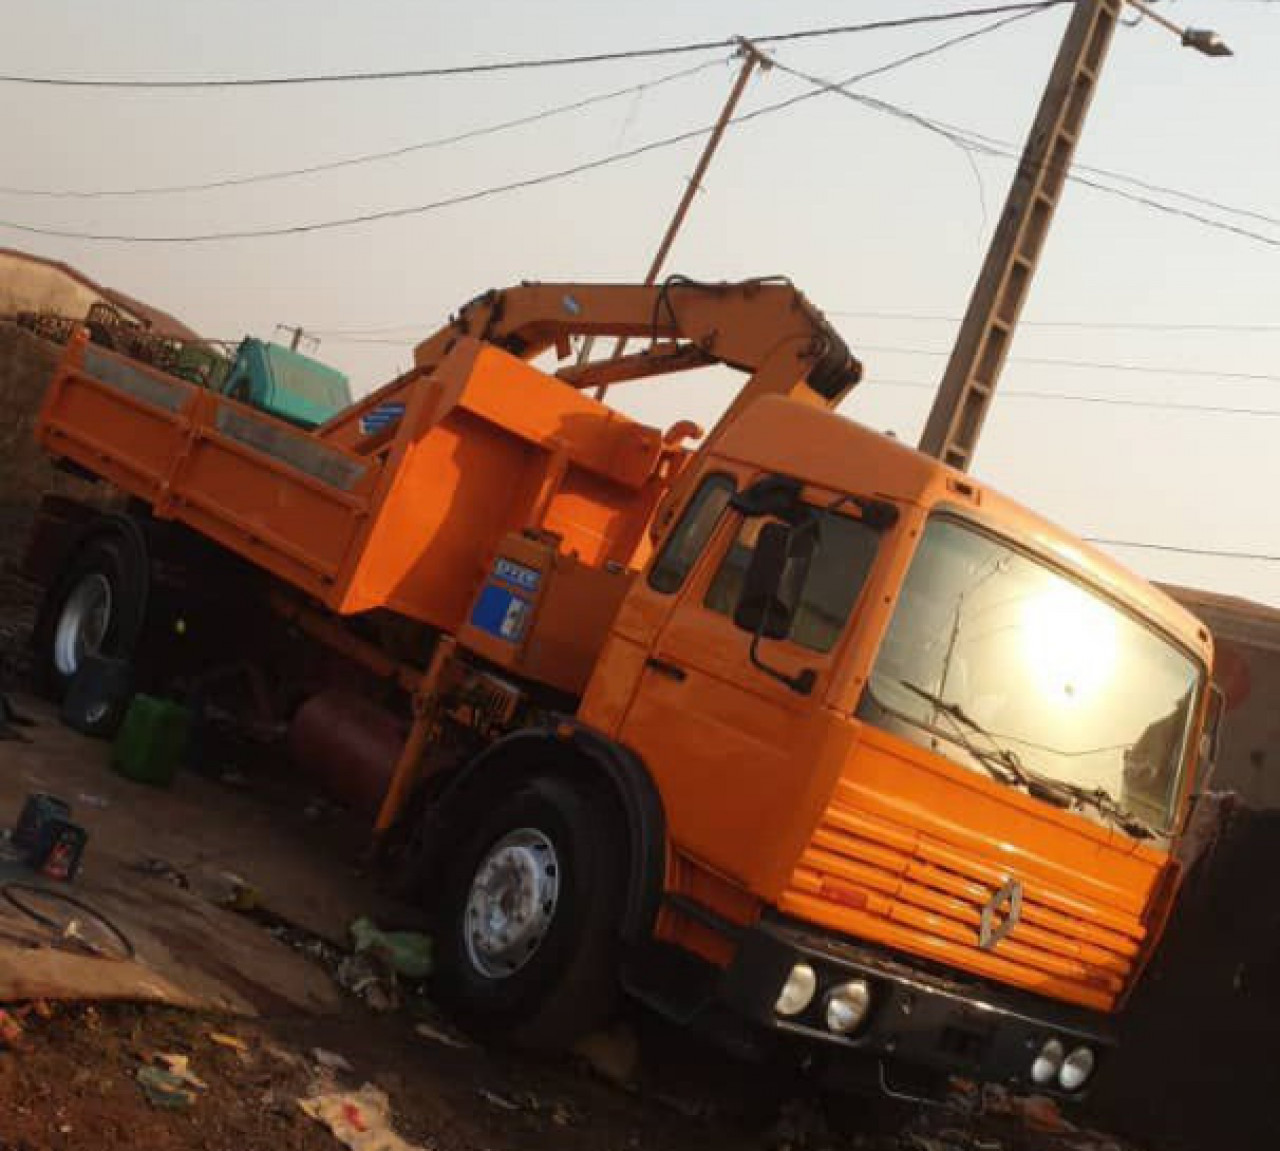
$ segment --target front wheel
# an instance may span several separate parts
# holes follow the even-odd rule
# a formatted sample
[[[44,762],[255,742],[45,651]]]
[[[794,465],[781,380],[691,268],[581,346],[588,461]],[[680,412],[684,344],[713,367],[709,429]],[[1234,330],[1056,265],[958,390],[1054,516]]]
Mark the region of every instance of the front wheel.
[[[609,809],[560,778],[540,776],[502,799],[477,824],[445,871],[436,928],[438,966],[435,993],[471,1029],[535,1048],[564,1048],[606,1020],[616,994],[616,938],[620,865],[616,836],[611,842]]]

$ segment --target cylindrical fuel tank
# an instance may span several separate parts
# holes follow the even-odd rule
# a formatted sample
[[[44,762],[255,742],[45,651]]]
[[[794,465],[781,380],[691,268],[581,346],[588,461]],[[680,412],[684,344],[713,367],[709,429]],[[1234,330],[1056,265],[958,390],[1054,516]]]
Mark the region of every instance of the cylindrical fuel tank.
[[[370,812],[378,808],[407,737],[409,723],[388,710],[355,693],[340,689],[328,689],[310,698],[296,713],[288,731],[289,755],[298,768],[314,778],[325,791],[353,807]]]

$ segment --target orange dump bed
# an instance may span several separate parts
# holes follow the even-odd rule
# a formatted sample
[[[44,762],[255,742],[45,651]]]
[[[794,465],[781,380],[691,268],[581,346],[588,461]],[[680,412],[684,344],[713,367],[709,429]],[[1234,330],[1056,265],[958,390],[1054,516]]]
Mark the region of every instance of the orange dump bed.
[[[78,340],[70,343],[44,402],[36,432],[49,454],[72,461],[149,503],[157,516],[179,520],[343,614],[384,607],[451,632],[461,626],[499,544],[509,533],[530,532],[591,569],[630,568],[645,557],[648,523],[677,463],[660,435],[491,345],[464,336],[432,371],[411,373],[397,393],[404,412],[390,430],[370,424],[367,436],[337,444],[321,430],[309,433],[243,405]]]

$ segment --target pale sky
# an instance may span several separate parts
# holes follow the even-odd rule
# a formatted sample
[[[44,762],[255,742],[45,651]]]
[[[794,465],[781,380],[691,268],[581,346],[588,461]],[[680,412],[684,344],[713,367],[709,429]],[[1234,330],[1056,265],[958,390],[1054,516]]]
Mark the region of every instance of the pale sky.
[[[1280,556],[1280,247],[1214,230],[1078,186],[1068,186],[974,469],[976,475],[1082,535]],[[710,280],[785,272],[837,325],[869,371],[842,411],[914,443],[946,358],[956,326],[946,320],[885,318],[885,312],[954,318],[962,312],[1008,184],[1010,163],[977,156],[980,184],[963,152],[935,135],[829,94],[730,130],[667,269]],[[209,337],[270,336],[276,323],[299,323],[322,333],[319,353],[366,392],[409,364],[411,345],[478,291],[523,280],[639,280],[702,144],[696,140],[561,182],[425,214],[310,235],[187,245],[136,245],[34,237],[0,226],[0,242],[68,261],[92,276],[173,312]],[[657,0],[480,0],[464,5],[431,1],[119,0],[115,3],[1,0],[0,74],[175,78],[395,69],[602,51],[842,24],[975,6],[962,0],[706,0],[696,4]],[[230,91],[96,91],[0,85],[8,145],[1,185],[66,192],[188,183],[305,166],[449,135],[650,80],[721,57],[711,54],[482,76]],[[0,192],[0,220],[73,230],[145,234],[206,232],[316,221],[428,202],[562,168],[712,122],[735,69],[725,61],[686,79],[527,127],[342,171],[216,191],[130,198],[46,198]],[[1280,4],[1264,0],[1178,0],[1158,6],[1179,23],[1217,28],[1238,56],[1209,61],[1148,22],[1120,30],[1076,160],[1268,216],[1280,216]],[[1068,13],[1063,7],[865,83],[863,92],[1021,146]],[[779,45],[778,60],[829,78],[843,77],[954,35],[980,21]],[[1280,564],[1117,548],[1108,549],[1144,575],[1280,604]],[[723,380],[674,379],[613,391],[618,407],[657,425],[691,417],[709,427],[732,390]],[[1014,397],[1017,390],[1275,412],[1242,415]],[[753,79],[743,110],[805,91],[804,83],[775,71]],[[1280,241],[1280,226],[1185,203]],[[1133,365],[1143,372],[1020,362],[1043,358]]]

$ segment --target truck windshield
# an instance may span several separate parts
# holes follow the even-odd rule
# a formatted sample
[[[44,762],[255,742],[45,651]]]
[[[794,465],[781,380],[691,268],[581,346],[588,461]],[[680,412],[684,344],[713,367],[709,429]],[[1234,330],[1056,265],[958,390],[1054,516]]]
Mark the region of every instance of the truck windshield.
[[[1202,676],[1196,663],[1168,640],[1097,593],[993,537],[948,517],[931,520],[911,565],[860,710],[861,717],[976,770],[975,756],[1002,755],[1026,767],[1026,775],[1063,783],[1078,795],[1103,793],[1110,804],[1163,833],[1173,819],[1189,724]],[[970,728],[963,739],[954,735],[956,715]],[[1099,819],[1106,817],[1105,802],[1089,808]],[[1006,781],[1019,783],[1016,771]]]

